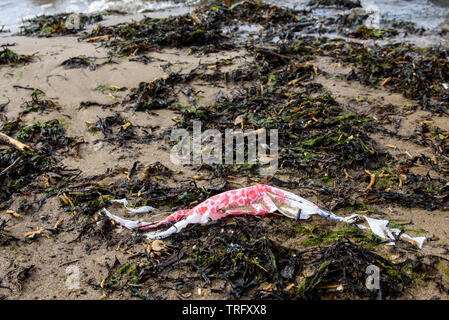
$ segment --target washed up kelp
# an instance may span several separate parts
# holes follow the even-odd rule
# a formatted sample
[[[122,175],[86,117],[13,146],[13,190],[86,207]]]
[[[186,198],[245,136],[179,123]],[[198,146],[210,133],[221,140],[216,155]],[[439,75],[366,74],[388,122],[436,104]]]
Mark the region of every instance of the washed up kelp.
[[[154,80],[151,82],[141,82],[138,87],[130,89],[130,93],[123,99],[123,103],[128,104],[133,104],[133,109],[136,111],[153,110],[166,108],[177,100],[173,95],[174,85],[178,84],[178,85],[191,80],[194,77],[190,75],[183,75],[173,72],[166,76]]]
[[[105,61],[99,64],[96,63],[97,58],[95,57],[77,56],[79,57],[72,57],[62,62],[61,65],[62,66],[66,69],[72,69],[89,68],[90,71],[95,71],[97,68],[109,63],[113,63],[112,61],[112,57],[108,57]]]
[[[353,70],[347,75],[346,80],[356,80],[365,85],[384,87],[403,94],[408,98],[418,100],[424,109],[434,111],[439,113],[444,112],[447,107],[449,83],[449,72],[448,51],[443,47],[436,47],[420,48],[408,43],[397,43],[372,46],[340,39],[330,39],[323,37],[303,36],[298,39],[287,42],[278,48],[278,62],[282,56],[287,62],[289,58],[301,59],[300,61],[312,60],[316,54],[333,57],[336,62],[341,62],[353,66]],[[361,30],[372,32],[367,29],[361,26]]]
[[[219,97],[213,105],[206,108],[180,108],[182,113],[176,124],[178,128],[192,129],[192,120],[198,120],[222,131],[228,128],[261,129],[279,129],[280,163],[281,169],[297,175],[302,174],[314,180],[317,186],[323,184],[328,187],[340,184],[341,197],[336,197],[335,204],[338,208],[353,192],[346,182],[352,169],[356,171],[350,180],[358,182],[357,190],[372,203],[399,203],[407,207],[416,206],[432,210],[447,207],[447,197],[436,197],[437,194],[429,193],[424,183],[415,184],[417,180],[428,181],[422,177],[415,177],[407,171],[403,172],[395,171],[405,164],[395,163],[386,150],[380,150],[376,143],[371,137],[371,133],[381,130],[370,118],[359,115],[336,102],[331,92],[326,91],[319,83],[310,82],[316,75],[325,74],[310,61],[317,52],[324,55],[330,55],[342,61],[350,61],[349,51],[362,46],[348,43],[340,40],[329,40],[306,37],[300,41],[288,43],[277,48],[267,46],[247,48],[253,59],[233,71],[221,72],[218,64],[214,66],[213,72],[209,72],[208,65],[201,65],[186,74],[173,73],[150,82],[141,82],[122,102],[131,105],[137,111],[165,108],[176,102],[176,88],[181,88],[194,80],[201,80],[207,83],[219,84],[223,81],[236,83],[249,82],[245,89],[235,93],[232,97]],[[433,185],[444,193],[446,182],[433,180]],[[212,167],[221,176],[226,170],[226,165]],[[226,174],[241,172],[244,166],[234,166]],[[441,163],[444,167],[445,159],[441,156]],[[385,87],[390,84],[389,80],[384,83]],[[370,194],[365,194],[367,186]],[[373,185],[369,185],[373,176]],[[362,175],[356,172],[362,170]],[[427,205],[426,200],[432,200]],[[239,118],[238,125],[234,125]],[[255,166],[248,166],[249,170]]]
[[[18,239],[11,235],[6,231],[7,221],[1,218],[0,219],[0,246],[4,245],[8,245],[13,241],[17,241]],[[0,284],[0,289],[1,287],[1,282]]]
[[[181,16],[163,19],[147,18],[139,22],[135,22],[130,24],[125,24],[112,27],[99,26],[93,30],[90,34],[83,37],[90,41],[96,41],[110,39],[106,44],[106,47],[110,48],[112,52],[120,55],[133,56],[154,50],[158,47],[180,47],[201,46],[209,44],[214,44],[221,48],[225,48],[224,39],[216,30],[208,30],[204,26],[198,25],[192,19],[187,16]]]
[[[365,133],[369,123],[364,119],[344,109],[326,91],[316,97],[312,97],[306,94],[284,95],[282,89],[268,88],[262,95],[257,87],[253,87],[231,99],[227,98],[219,98],[211,108],[199,108],[194,111],[185,111],[177,124],[178,127],[191,128],[193,120],[207,122],[209,127],[219,129],[232,128],[237,117],[244,116],[244,129],[277,129],[279,136],[280,158],[281,167],[291,170],[301,169],[308,173],[328,172],[328,174],[335,174],[335,170],[343,168],[367,168],[381,165],[386,158],[377,148],[373,140]]]
[[[449,72],[448,51],[443,48],[426,48],[422,49],[406,44],[395,44],[369,48],[362,45],[352,43],[338,48],[332,53],[335,57],[344,61],[352,63],[356,67],[348,77],[349,80],[358,80],[364,84],[373,85],[380,85],[402,93],[408,98],[429,101],[425,99],[435,98],[444,102],[445,106],[449,98],[447,89],[449,80]]]
[[[80,142],[74,139],[66,137],[64,129],[58,120],[52,120],[44,123],[38,123],[27,126],[23,126],[16,124],[15,128],[2,127],[1,131],[6,131],[10,134],[14,132],[16,133],[17,140],[33,146],[33,151],[26,150],[22,152],[14,148],[2,148],[0,152],[0,174],[5,182],[0,188],[0,198],[3,201],[12,201],[10,196],[19,194],[25,188],[34,183],[34,191],[40,190],[43,191],[48,187],[52,185],[56,186],[66,178],[72,176],[73,172],[64,168],[58,164],[57,157],[73,149]]]
[[[18,54],[11,50],[5,47],[4,46],[0,52],[0,65],[9,65],[13,66],[15,65],[28,63],[33,61],[33,56],[31,55],[24,55]]]
[[[438,264],[445,261],[435,257],[429,261],[412,255],[406,255],[400,250],[394,253],[402,259],[394,262],[373,251],[379,248],[379,242],[355,228],[351,229],[340,227],[328,232],[328,240],[299,248],[289,245],[292,237],[301,237],[303,230],[308,230],[311,237],[316,236],[314,230],[318,227],[303,221],[299,223],[286,223],[285,218],[273,216],[259,217],[250,216],[224,219],[204,227],[190,228],[188,232],[181,232],[164,241],[156,240],[150,242],[145,253],[137,254],[126,262],[115,261],[114,266],[108,266],[109,271],[102,287],[106,294],[119,290],[141,299],[166,299],[174,292],[179,299],[195,298],[198,286],[209,296],[218,298],[285,299],[357,298],[372,299],[389,299],[403,295],[406,289],[414,285],[413,279],[418,279],[438,273]],[[367,267],[377,267],[379,271],[379,290],[370,290],[366,285]]]
[[[269,29],[275,28],[281,23],[292,22],[298,22],[297,11],[264,4],[260,2],[244,1],[229,7],[221,3],[211,5],[181,16],[165,18],[146,18],[138,22],[113,26],[99,26],[88,34],[83,34],[82,39],[90,42],[95,41],[102,41],[112,52],[120,55],[133,56],[164,47],[200,47],[204,53],[235,48],[231,41],[222,32],[224,27],[234,25],[236,21],[251,23],[262,23]]]
[[[370,39],[381,39],[390,37],[398,35],[399,33],[397,30],[384,28],[379,29],[368,27],[364,25],[359,25],[354,31],[343,33],[346,35],[354,38],[365,39],[363,40]]]
[[[22,29],[19,34],[25,36],[49,37],[56,36],[75,34],[82,30],[84,30],[87,25],[93,24],[103,20],[103,16],[100,14],[84,15],[86,14],[60,13],[61,14],[49,15],[41,15],[24,21],[24,25],[20,27]]]
[[[70,58],[62,62],[61,65],[62,66],[66,69],[68,69],[89,68],[92,72],[96,68],[95,63],[90,59],[88,57],[80,56],[81,57],[76,57]]]
[[[362,6],[359,0],[320,0],[316,1],[309,1],[308,6],[329,7],[336,7],[348,9],[362,7]]]
[[[34,89],[31,94],[31,101],[24,102],[21,107],[26,110],[20,111],[20,117],[31,112],[49,113],[48,112],[56,110],[60,110],[59,102],[54,100],[48,99],[44,99],[45,94],[46,93],[39,89]]]
[[[113,144],[117,144],[125,148],[130,140],[140,141],[141,143],[150,141],[152,137],[151,132],[151,127],[139,126],[133,125],[131,122],[124,118],[118,113],[114,115],[101,118],[99,116],[99,120],[94,123],[87,123],[89,132],[93,134],[100,132],[103,134],[103,139],[98,139],[93,143],[106,142]]]
[[[258,47],[252,49],[253,60],[239,68],[228,72],[221,72],[217,66],[213,73],[207,73],[209,65],[201,65],[186,74],[171,73],[150,83],[143,82],[124,99],[124,103],[134,104],[135,110],[148,110],[166,107],[173,102],[177,86],[187,85],[195,79],[219,85],[221,81],[238,83],[243,82],[250,82],[246,89],[240,90],[230,97],[219,97],[212,106],[195,108],[180,108],[181,116],[176,121],[176,127],[191,130],[193,121],[197,120],[223,132],[226,128],[245,129],[279,129],[280,161],[281,169],[295,175],[303,174],[315,180],[317,186],[325,184],[326,188],[340,184],[341,197],[334,197],[336,208],[347,202],[341,200],[355,192],[345,181],[349,176],[348,171],[355,170],[351,180],[357,182],[357,190],[372,203],[399,203],[407,207],[414,206],[431,210],[448,207],[448,197],[436,197],[437,193],[429,193],[425,177],[416,177],[405,169],[404,164],[394,163],[392,157],[386,152],[378,147],[370,134],[381,129],[369,118],[359,115],[336,102],[330,91],[324,90],[321,84],[311,82],[321,71],[308,61],[313,53],[313,47],[318,45],[324,54],[339,47],[337,41],[326,44],[312,37],[308,37],[297,43],[277,49]],[[224,164],[219,166],[212,166],[218,175],[237,173],[241,174],[244,167],[249,174],[254,166],[228,166]],[[448,182],[432,179],[432,186],[445,193],[444,185]],[[440,157],[443,167],[445,162],[444,157]],[[368,186],[370,194],[366,195],[365,191]],[[427,137],[423,137],[421,141],[429,141]],[[358,174],[356,170],[361,170],[363,174]],[[369,185],[372,178],[374,185]]]

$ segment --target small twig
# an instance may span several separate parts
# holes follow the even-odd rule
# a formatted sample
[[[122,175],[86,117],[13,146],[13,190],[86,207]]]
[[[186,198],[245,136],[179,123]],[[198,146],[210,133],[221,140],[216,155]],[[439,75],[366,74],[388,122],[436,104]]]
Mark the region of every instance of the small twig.
[[[19,157],[9,166],[3,170],[0,174],[0,176],[7,172],[13,168],[22,160],[22,156]]]
[[[69,261],[64,263],[60,265],[61,267],[64,266],[74,263],[80,261],[80,259],[74,259],[76,260]]]

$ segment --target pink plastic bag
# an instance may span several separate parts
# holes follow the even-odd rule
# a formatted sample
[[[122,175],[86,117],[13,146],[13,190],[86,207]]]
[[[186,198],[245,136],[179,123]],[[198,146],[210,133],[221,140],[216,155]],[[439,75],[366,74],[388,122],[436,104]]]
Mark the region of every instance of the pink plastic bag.
[[[312,215],[319,215],[325,218],[350,223],[357,223],[365,220],[369,225],[357,224],[360,229],[369,229],[380,238],[394,240],[398,237],[414,243],[421,248],[426,238],[422,237],[413,238],[396,229],[389,229],[387,220],[374,219],[364,216],[355,214],[347,217],[340,217],[330,212],[321,209],[313,203],[301,197],[290,192],[263,184],[224,192],[208,199],[191,209],[177,211],[161,221],[153,223],[127,220],[112,214],[105,208],[103,210],[106,215],[127,229],[134,229],[145,231],[165,225],[172,224],[167,230],[159,232],[151,232],[146,234],[148,239],[158,239],[165,238],[175,233],[179,232],[189,224],[203,224],[223,218],[229,215],[263,215],[277,211],[289,218],[296,219],[307,219]],[[131,209],[125,199],[112,201],[124,203],[126,209],[134,213],[150,212],[153,208],[147,207]]]

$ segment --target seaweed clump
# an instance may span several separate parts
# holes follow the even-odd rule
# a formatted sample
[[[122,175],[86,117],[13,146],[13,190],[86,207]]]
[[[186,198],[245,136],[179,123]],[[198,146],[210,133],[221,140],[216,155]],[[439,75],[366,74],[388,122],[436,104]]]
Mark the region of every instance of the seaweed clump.
[[[449,73],[448,50],[441,47],[434,47],[421,49],[408,44],[391,44],[380,47],[367,48],[362,45],[351,43],[346,52],[338,57],[346,62],[352,63],[357,67],[348,77],[349,80],[358,80],[364,84],[373,85],[381,85],[402,93],[408,98],[420,100],[431,108],[432,103],[431,98],[435,98],[447,105],[448,96],[445,87],[449,81]]]
[[[310,1],[307,6],[327,7],[332,6],[340,8],[350,9],[354,8],[358,8],[362,7],[360,0],[320,0],[316,1]]]
[[[84,34],[83,38],[93,41],[112,39],[106,42],[105,46],[111,49],[113,53],[126,56],[135,56],[150,51],[154,50],[158,47],[179,47],[202,46],[209,44],[215,44],[219,48],[223,49],[227,46],[223,41],[224,39],[217,30],[209,29],[202,25],[197,23],[187,15],[176,17],[172,17],[163,19],[153,18],[146,18],[139,22],[135,22],[111,27],[106,27],[100,25],[88,34]]]
[[[359,25],[356,30],[347,34],[348,35],[355,38],[365,39],[382,39],[398,35],[399,33],[397,30],[384,28],[379,29],[368,27],[364,25]]]
[[[39,89],[34,89],[31,95],[31,101],[26,101],[22,106],[25,110],[21,111],[20,114],[22,116],[31,112],[38,112],[42,113],[54,110],[59,110],[60,108],[58,101],[51,100],[47,99],[44,99],[45,94],[46,93]]]
[[[25,36],[50,37],[57,36],[75,34],[81,30],[84,30],[87,25],[93,24],[103,20],[103,16],[100,14],[84,15],[86,14],[60,13],[61,14],[49,15],[42,15],[29,19],[25,20],[23,25],[19,34]],[[74,15],[78,15],[79,23],[76,22],[70,27],[70,19],[74,18]]]
[[[114,114],[116,115],[100,118],[94,123],[87,123],[89,132],[93,134],[100,132],[103,134],[104,139],[97,139],[94,143],[102,142],[104,141],[113,144],[117,144],[125,148],[130,147],[127,141],[134,140],[141,142],[149,141],[153,136],[147,131],[147,129],[151,130],[151,127],[133,125],[130,121],[124,118],[118,113]]]
[[[28,63],[33,61],[33,56],[31,55],[22,55],[18,54],[11,50],[5,47],[3,47],[3,48],[0,52],[0,65],[15,65]]]
[[[36,123],[32,125],[21,127],[18,122],[13,128],[7,128],[3,127],[0,131],[12,133],[16,131],[16,137],[19,141],[33,145],[35,151],[29,151],[21,152],[11,147],[0,150],[0,174],[5,181],[0,188],[0,199],[3,201],[11,201],[11,196],[19,194],[24,188],[31,185],[35,185],[34,191],[40,190],[42,191],[49,187],[54,183],[55,184],[65,176],[70,176],[71,172],[66,172],[64,168],[58,165],[57,157],[62,154],[67,152],[76,145],[75,139],[66,137],[64,129],[59,120],[52,120],[42,123]],[[46,173],[52,175],[57,178],[51,179],[45,178]],[[47,186],[42,182],[47,181]]]
[[[66,69],[89,68],[91,71],[95,70],[95,64],[92,60],[87,57],[83,56],[78,56],[80,57],[73,57],[66,60],[61,63],[61,67],[62,66]]]
[[[113,26],[99,26],[89,33],[83,34],[81,38],[90,41],[100,41],[115,54],[134,57],[144,53],[166,47],[174,47],[178,48],[187,47],[200,49],[202,53],[216,52],[222,50],[228,50],[236,47],[228,36],[223,35],[223,27],[235,25],[236,21],[247,23],[259,23],[264,24],[266,29],[273,30],[281,23],[287,23],[292,24],[298,21],[297,15],[302,12],[265,4],[258,1],[243,1],[229,7],[221,3],[194,10],[192,13],[174,17],[162,18],[145,18],[138,22]]]
[[[426,270],[420,258],[409,258],[395,263],[372,251],[377,245],[377,240],[358,231],[347,236],[336,236],[330,243],[301,249],[286,246],[278,236],[287,236],[295,233],[295,226],[281,223],[270,218],[245,217],[235,218],[228,222],[222,221],[206,227],[192,227],[186,232],[174,235],[170,241],[155,240],[148,247],[146,253],[122,264],[116,261],[104,283],[105,292],[110,293],[116,290],[123,290],[142,299],[154,298],[151,293],[163,283],[166,291],[175,291],[179,298],[184,299],[190,295],[200,286],[217,298],[284,299],[298,299],[305,300],[325,298],[353,298],[376,299],[380,294],[383,300],[400,296],[412,285],[417,277],[428,274],[431,270],[436,271],[435,263]],[[378,268],[380,276],[380,291],[370,291],[366,285],[366,271],[369,266]]]
[[[8,245],[12,242],[10,241],[17,241],[18,239],[8,234],[7,231],[6,224],[7,226],[7,221],[1,218],[0,219],[0,246],[4,245]],[[0,281],[0,288],[2,288],[1,283]]]

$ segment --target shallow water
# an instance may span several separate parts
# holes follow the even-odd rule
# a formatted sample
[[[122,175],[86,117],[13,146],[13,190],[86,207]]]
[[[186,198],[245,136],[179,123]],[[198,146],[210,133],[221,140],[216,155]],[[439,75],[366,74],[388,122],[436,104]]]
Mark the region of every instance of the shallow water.
[[[63,12],[78,12],[91,13],[106,10],[115,10],[133,13],[149,11],[166,11],[175,8],[189,10],[199,4],[207,2],[207,0],[95,0],[0,0],[0,26],[4,25],[6,29],[17,30],[23,19],[30,18],[36,15]],[[419,27],[423,27],[430,32],[444,28],[449,28],[449,0],[362,0],[363,9],[367,10],[371,9],[378,10],[380,22],[387,20],[413,21]],[[299,9],[303,9],[310,0],[264,0],[280,6],[286,6]],[[332,9],[313,9],[314,15],[331,16],[343,11]],[[417,40],[425,44],[425,42],[438,42],[438,36],[433,35],[427,36]],[[186,11],[177,10],[182,13]]]

